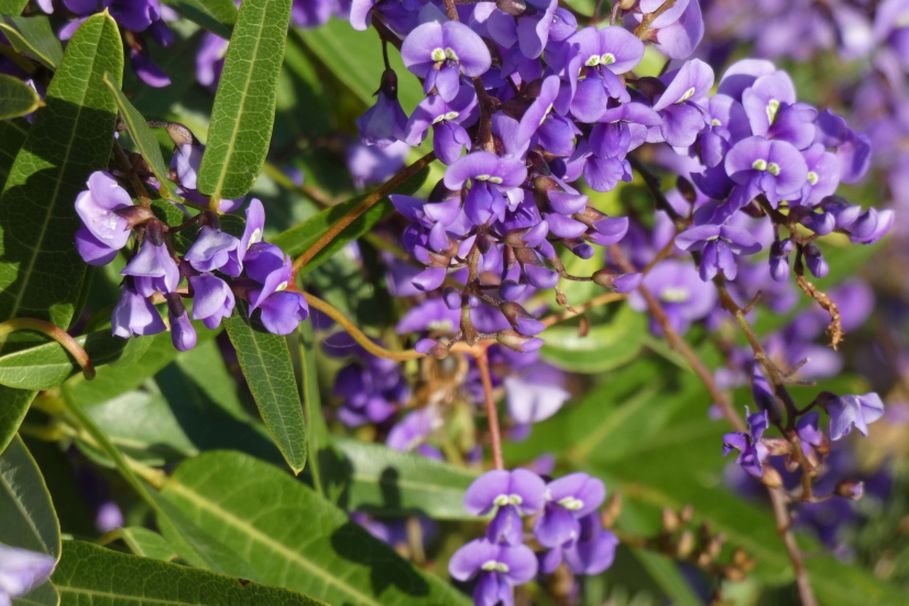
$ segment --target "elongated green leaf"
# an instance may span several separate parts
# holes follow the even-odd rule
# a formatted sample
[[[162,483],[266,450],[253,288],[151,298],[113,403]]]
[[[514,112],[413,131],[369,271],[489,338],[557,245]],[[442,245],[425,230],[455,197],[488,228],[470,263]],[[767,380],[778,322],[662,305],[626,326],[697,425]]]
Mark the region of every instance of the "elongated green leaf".
[[[298,330],[299,338],[301,376],[307,434],[307,446],[309,471],[312,476],[314,486],[319,493],[324,495],[325,483],[328,479],[323,477],[322,469],[323,463],[319,460],[324,450],[326,454],[331,447],[331,437],[323,414],[318,379],[316,357],[316,342],[311,322],[302,322]]]
[[[60,602],[60,597],[52,582],[48,581],[34,589],[26,595],[12,600],[13,606],[59,606]]]
[[[0,15],[19,15],[25,7],[28,1],[29,0],[0,0]]]
[[[232,35],[214,104],[206,149],[199,172],[199,190],[216,198],[237,198],[247,193],[260,171],[268,151],[274,121],[277,83],[283,58],[292,0],[247,0],[242,3]]]
[[[37,109],[41,102],[35,89],[17,78],[0,73],[0,120],[5,120],[23,116],[31,113]]]
[[[393,551],[350,520],[346,514],[320,497],[308,487],[268,464],[238,453],[228,452],[210,452],[182,463],[164,486],[163,495],[185,511],[205,530],[213,534],[252,564],[258,581],[302,592],[333,604],[392,606],[407,604],[467,604],[468,600],[441,580],[412,567]]]
[[[36,394],[32,391],[15,389],[0,386],[0,453],[4,452],[8,445],[15,435],[27,412],[30,405]]]
[[[138,151],[146,161],[159,182],[162,193],[173,198],[173,188],[169,178],[169,172],[156,138],[142,115],[132,104],[122,92],[119,85],[108,74],[104,75],[104,82],[111,92],[128,131]]]
[[[332,482],[346,479],[348,483],[340,504],[346,509],[361,510],[376,515],[402,516],[412,514],[423,514],[435,519],[476,519],[463,508],[463,494],[476,475],[464,469],[413,454],[396,451],[384,446],[351,440],[338,440],[336,444],[344,459],[336,473],[330,468]]]
[[[0,457],[0,542],[10,545],[58,557],[60,552],[60,528],[51,498],[39,469],[25,445],[20,438],[16,437]]]
[[[232,0],[164,0],[165,3],[171,6],[184,16],[223,38],[230,38],[231,30],[237,19],[237,9]]]
[[[69,324],[82,289],[87,267],[74,252],[73,237],[79,223],[72,203],[92,170],[106,167],[110,152],[115,121],[115,105],[101,78],[107,71],[119,78],[123,68],[123,50],[117,25],[108,14],[92,16],[82,24],[68,44],[67,52],[48,89],[45,108],[37,112],[34,124],[12,167],[0,201],[0,319],[22,316],[45,318],[65,327]]]
[[[259,585],[243,580],[155,560],[120,553],[80,541],[65,541],[63,549],[63,556],[53,576],[53,580],[61,595],[61,606],[186,606],[243,605],[306,606],[320,604],[305,596],[284,590]]]
[[[119,529],[115,533],[118,538],[122,539],[135,555],[162,561],[171,561],[177,558],[177,554],[164,537],[153,531],[143,527],[134,526]]]
[[[331,225],[357,207],[366,196],[361,195],[322,211],[273,238],[272,242],[292,256],[297,256],[314,244]],[[369,209],[356,219],[301,269],[302,273],[307,273],[319,266],[349,242],[363,235],[380,221],[395,211],[390,201],[387,197]],[[408,195],[419,189],[429,174],[429,169],[424,169],[405,182],[397,191]]]
[[[235,349],[242,370],[266,428],[292,470],[297,474],[306,466],[306,428],[304,412],[295,377],[289,347],[284,337],[253,329],[242,314],[236,314],[224,322],[229,337]]]
[[[5,17],[0,22],[0,33],[4,34],[13,46],[16,51],[38,61],[50,69],[55,69],[60,63],[63,57],[63,49],[59,40],[52,28],[49,20],[46,16],[20,17]]]
[[[0,355],[0,385],[29,390],[40,390],[52,387],[62,382],[81,369],[67,353],[55,340],[44,344]],[[117,360],[138,341],[127,340],[112,336],[109,329],[77,337],[75,342],[84,347],[96,367]]]
[[[592,374],[602,373],[627,363],[636,358],[643,343],[642,339],[646,332],[646,316],[624,304],[611,319],[603,323],[594,325],[583,336],[579,335],[577,327],[568,325],[557,325],[546,330],[543,336],[545,344],[540,353],[546,361],[560,368],[573,372]]]
[[[380,38],[373,28],[365,32],[356,31],[342,20],[333,20],[320,27],[301,32],[302,37],[309,50],[317,56],[333,74],[345,84],[362,102],[365,106],[370,106],[375,102],[374,94],[379,86],[380,77],[384,69]],[[402,104],[408,111],[417,105],[423,96],[419,81],[403,66],[398,53],[389,53],[392,68],[399,74],[398,85],[398,96]]]

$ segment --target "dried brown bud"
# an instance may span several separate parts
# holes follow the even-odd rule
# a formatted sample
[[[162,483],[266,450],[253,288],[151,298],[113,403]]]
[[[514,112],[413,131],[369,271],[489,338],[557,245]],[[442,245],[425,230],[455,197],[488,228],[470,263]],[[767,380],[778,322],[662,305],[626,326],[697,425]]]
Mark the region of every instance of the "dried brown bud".
[[[182,124],[174,122],[168,122],[165,126],[165,130],[176,146],[194,144],[196,140],[189,128]]]
[[[684,530],[680,536],[676,548],[676,554],[679,559],[686,559],[693,553],[696,543],[695,534],[689,530]]]
[[[861,499],[864,494],[864,485],[862,481],[844,480],[837,484],[835,491],[837,495],[848,499],[855,500]]]
[[[526,2],[523,0],[496,0],[496,7],[500,10],[514,17],[522,16],[526,12],[527,8]]]
[[[674,510],[668,507],[664,507],[661,512],[662,522],[662,526],[665,531],[669,533],[675,533],[680,527],[680,521],[678,516]]]
[[[782,478],[777,470],[768,466],[764,466],[763,474],[761,481],[763,484],[771,488],[777,488],[782,486]]]

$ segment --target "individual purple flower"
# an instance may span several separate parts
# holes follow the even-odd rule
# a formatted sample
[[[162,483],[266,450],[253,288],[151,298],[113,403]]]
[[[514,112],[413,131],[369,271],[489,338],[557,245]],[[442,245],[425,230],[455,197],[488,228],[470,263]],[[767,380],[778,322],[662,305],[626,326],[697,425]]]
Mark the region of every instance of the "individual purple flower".
[[[462,87],[454,99],[447,103],[440,95],[430,95],[417,105],[407,123],[404,140],[411,146],[417,146],[422,142],[431,127],[433,131],[433,148],[438,158],[445,164],[451,164],[456,161],[464,149],[470,145],[470,137],[465,128],[475,123],[479,113],[474,89],[470,87]]]
[[[759,478],[763,477],[763,464],[769,454],[767,447],[761,442],[761,438],[769,425],[768,415],[766,409],[750,415],[746,409],[748,432],[730,432],[723,436],[723,456],[727,455],[733,450],[740,452],[736,462],[753,477]]]
[[[653,109],[658,112],[662,119],[660,129],[664,140],[673,147],[686,148],[694,143],[698,135],[707,126],[705,107],[707,95],[714,84],[714,74],[709,65],[697,58],[684,63],[676,72],[665,77],[668,82],[666,88],[653,105]]]
[[[464,502],[468,512],[482,516],[495,510],[494,516],[487,529],[487,539],[497,543],[502,541],[512,545],[521,544],[523,531],[521,517],[534,514],[543,507],[545,495],[545,484],[539,476],[525,469],[517,469],[512,471],[495,470],[485,473],[472,483],[465,493]]]
[[[245,274],[256,284],[248,291],[249,311],[250,315],[257,309],[261,310],[260,318],[262,323],[269,332],[282,335],[291,333],[308,317],[309,309],[304,296],[300,292],[286,290],[292,281],[292,270],[290,258],[277,246],[262,241],[250,247],[244,260]]]
[[[855,395],[833,396],[826,399],[824,405],[830,417],[830,424],[829,433],[832,440],[839,440],[846,436],[850,433],[853,426],[864,436],[868,435],[868,425],[879,419],[884,413],[884,406],[880,397],[874,391],[863,395]]]
[[[452,577],[460,581],[468,581],[479,577],[473,593],[475,606],[493,606],[500,604],[513,605],[513,587],[530,581],[536,576],[538,565],[534,553],[525,545],[496,544],[485,539],[476,539],[463,546],[454,554],[449,562],[449,572]]]
[[[550,38],[550,32],[553,26],[558,5],[558,0],[527,0],[526,9],[516,20],[516,33],[519,50],[527,59],[535,59],[541,56]]]
[[[540,565],[542,572],[551,573],[555,571],[561,561],[565,561],[571,571],[577,575],[597,575],[610,567],[614,560],[616,549],[619,543],[618,538],[611,532],[602,528],[599,512],[594,511],[578,519],[580,531],[577,539],[564,546],[555,547],[549,550],[542,556]]]
[[[685,250],[700,251],[699,274],[702,280],[709,281],[719,274],[730,280],[734,280],[737,274],[738,267],[737,256],[755,254],[761,249],[761,245],[747,229],[730,225],[713,225],[709,224],[691,227],[678,235],[676,245]]]
[[[398,101],[396,73],[391,69],[386,69],[383,73],[380,86],[376,94],[376,102],[356,121],[361,139],[367,145],[385,147],[396,141],[404,139],[407,125],[407,117]]]
[[[464,156],[447,168],[444,179],[445,187],[454,191],[461,189],[468,181],[472,182],[470,189],[465,198],[464,210],[468,218],[476,224],[483,224],[494,218],[503,221],[506,208],[513,209],[516,205],[508,196],[509,192],[522,184],[528,173],[523,161],[513,158],[504,158],[487,151],[477,151]]]
[[[220,270],[229,275],[235,277],[239,276],[242,268],[239,264],[236,254],[231,255],[240,245],[240,240],[224,232],[209,226],[203,226],[195,240],[183,257],[194,269],[200,272],[208,272]]]
[[[167,304],[172,343],[178,351],[187,351],[195,347],[197,340],[197,335],[181,297],[175,294],[169,294],[165,296]]]
[[[435,88],[444,101],[453,101],[459,92],[461,74],[470,77],[477,77],[483,75],[491,65],[490,53],[483,39],[463,23],[452,21],[442,23],[431,21],[414,28],[404,40],[401,47],[401,56],[406,67],[416,75],[424,80],[424,89],[428,94]]]
[[[75,209],[81,220],[82,224],[76,236],[76,246],[79,253],[86,262],[93,265],[103,265],[109,262],[127,243],[131,234],[130,220],[122,213],[116,212],[133,207],[133,202],[128,192],[120,186],[114,178],[106,172],[97,171],[91,174],[87,182],[88,188],[77,196],[75,203]]]
[[[773,206],[790,196],[800,192],[808,177],[808,167],[802,153],[793,145],[785,141],[768,139],[758,136],[753,136],[736,143],[725,158],[725,169],[731,179],[745,188],[743,203],[747,203],[754,194],[763,193]]]
[[[551,482],[546,487],[546,502],[543,513],[534,526],[534,535],[542,546],[550,548],[569,546],[579,539],[581,532],[580,519],[596,511],[602,504],[605,498],[606,491],[602,481],[587,474],[578,472],[562,477]]]
[[[347,148],[346,157],[347,167],[354,185],[357,189],[362,189],[372,184],[382,183],[397,171],[404,166],[407,157],[410,152],[410,146],[401,140],[383,148],[365,145],[358,142],[352,144]]]
[[[218,327],[223,319],[230,317],[235,306],[235,296],[229,285],[223,280],[211,274],[205,273],[196,276],[190,276],[188,280],[193,296],[192,318],[203,322],[206,327],[212,330]]]
[[[176,177],[180,187],[179,191],[186,199],[199,204],[208,204],[208,197],[197,190],[198,171],[200,169],[205,146],[194,140],[178,143],[170,162],[170,167]],[[242,199],[221,199],[217,207],[221,212],[228,213],[238,209],[242,204]]]
[[[157,310],[146,297],[136,291],[132,285],[131,281],[127,280],[122,288],[119,300],[112,312],[111,318],[113,335],[123,338],[128,338],[132,336],[143,336],[157,334],[167,329]]]
[[[673,59],[684,59],[690,56],[701,41],[704,35],[704,23],[699,0],[677,0],[671,9],[665,11],[650,23],[648,27],[650,37],[657,49],[667,56]],[[663,5],[663,0],[641,0],[636,7],[640,10],[631,14],[638,23],[648,14],[656,11]]]
[[[611,25],[599,30],[592,26],[579,31],[567,41],[573,50],[574,58],[568,62],[568,84],[571,90],[570,112],[581,121],[591,123],[598,121],[609,107],[608,100],[613,98],[626,103],[630,98],[623,81],[619,76],[633,69],[643,57],[644,45],[637,37],[623,28]],[[584,78],[578,79],[582,73]]]
[[[6,545],[0,543],[0,604],[9,605],[13,599],[25,595],[48,579],[55,566],[55,557],[46,554]],[[534,573],[536,568],[534,559]]]
[[[152,296],[155,292],[170,293],[175,291],[181,279],[180,271],[166,243],[163,224],[156,220],[152,220],[147,223],[144,239],[138,253],[130,260],[121,272],[122,276],[132,276],[135,280],[136,290],[145,296]]]
[[[196,72],[196,80],[205,87],[216,87],[222,70],[228,46],[228,40],[209,32],[205,32],[195,57]]]
[[[660,301],[668,320],[676,332],[686,333],[692,322],[705,318],[714,308],[717,300],[716,290],[712,284],[705,285],[691,264],[670,259],[657,264],[645,277],[642,283]],[[646,300],[636,291],[631,294],[630,303],[635,310],[643,311],[647,309]],[[662,334],[659,324],[651,320],[651,330],[656,334]]]

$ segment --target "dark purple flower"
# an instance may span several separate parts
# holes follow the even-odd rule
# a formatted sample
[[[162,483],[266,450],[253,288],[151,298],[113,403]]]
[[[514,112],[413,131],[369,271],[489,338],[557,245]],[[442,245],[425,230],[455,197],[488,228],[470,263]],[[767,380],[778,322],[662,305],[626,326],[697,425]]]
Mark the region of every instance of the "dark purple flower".
[[[867,425],[879,419],[884,413],[884,406],[880,397],[874,391],[863,395],[845,395],[828,399],[824,405],[830,417],[830,425],[829,432],[832,440],[839,440],[849,434],[853,426],[865,436],[869,435]]]
[[[512,209],[516,206],[508,197],[508,193],[522,184],[528,173],[523,161],[512,158],[503,158],[486,151],[477,151],[464,156],[447,168],[444,179],[445,186],[451,190],[459,190],[469,181],[473,181],[464,203],[465,214],[476,224],[483,224],[494,218],[503,221],[506,208]]]
[[[397,91],[397,77],[393,69],[387,69],[383,72],[380,87],[376,93],[376,102],[356,121],[361,139],[367,145],[373,145],[381,147],[387,146],[396,141],[404,139],[408,120],[398,100]]]
[[[430,21],[413,29],[404,40],[401,47],[401,56],[406,67],[416,75],[424,80],[424,90],[428,93],[435,88],[443,99],[450,102],[455,99],[459,91],[461,74],[470,77],[482,76],[491,66],[491,57],[483,39],[463,23],[452,21],[439,22]]]
[[[157,310],[146,297],[135,291],[128,279],[122,288],[119,300],[112,312],[111,318],[112,324],[112,334],[124,338],[157,334],[167,329]]]
[[[454,554],[449,562],[449,572],[452,577],[460,581],[467,581],[479,577],[473,595],[475,606],[493,606],[500,604],[513,605],[513,586],[527,583],[535,577],[538,569],[537,559],[532,551],[524,545],[513,545],[497,544],[484,539],[476,539],[463,546]]]
[[[452,164],[460,155],[464,148],[470,146],[470,138],[465,128],[471,126],[478,118],[478,110],[475,90],[470,87],[462,87],[454,99],[447,103],[440,95],[431,95],[418,104],[407,123],[404,140],[410,145],[415,146],[420,145],[431,126],[434,134],[433,147],[437,156],[443,163]]]
[[[10,604],[12,599],[24,595],[48,579],[55,567],[55,558],[49,555],[6,545],[0,543],[0,604]],[[534,575],[536,567],[536,563],[534,558]]]
[[[802,153],[789,142],[777,140],[769,140],[759,136],[753,136],[736,143],[726,156],[725,165],[726,172],[732,180],[747,188],[748,194],[764,193],[769,201],[775,205],[781,200],[800,192],[808,178],[808,167]],[[750,199],[750,195],[745,195],[745,203]]]
[[[542,508],[544,503],[545,485],[540,477],[524,468],[511,471],[495,470],[485,473],[472,483],[465,493],[464,502],[468,512],[482,516],[495,510],[495,514],[487,530],[489,540],[497,543],[503,541],[514,546],[522,542],[522,516],[534,514]]]
[[[534,528],[534,534],[541,545],[550,548],[567,546],[574,543],[580,536],[581,530],[579,519],[595,511],[602,505],[605,498],[606,491],[602,481],[584,473],[573,473],[550,482],[546,487],[546,503],[542,516],[538,519]]]
[[[750,415],[746,409],[747,422],[749,428],[748,432],[735,432],[727,433],[723,439],[723,456],[728,455],[733,449],[739,452],[737,462],[743,469],[756,478],[761,478],[763,474],[763,464],[769,454],[767,447],[761,442],[761,437],[769,426],[768,415],[766,409]]]

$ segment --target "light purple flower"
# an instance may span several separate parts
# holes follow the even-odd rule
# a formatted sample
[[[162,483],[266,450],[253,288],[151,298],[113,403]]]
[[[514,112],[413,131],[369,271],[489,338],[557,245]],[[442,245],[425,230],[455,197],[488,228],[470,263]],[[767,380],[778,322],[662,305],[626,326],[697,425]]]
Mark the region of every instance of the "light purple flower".
[[[16,598],[24,595],[47,580],[55,566],[55,558],[49,555],[2,544],[0,544],[0,604],[10,604],[12,598]]]
[[[614,560],[615,552],[619,542],[616,536],[611,532],[602,528],[602,524],[599,513],[595,511],[584,516],[579,519],[580,532],[578,538],[566,547],[554,547],[542,555],[540,567],[544,573],[553,573],[563,559],[573,573],[579,575],[597,575],[610,567]]]
[[[570,393],[564,387],[565,373],[543,362],[537,362],[521,370],[516,374],[507,376],[503,382],[509,415],[515,422],[523,424],[540,422],[554,415],[570,397]]]
[[[684,63],[680,69],[664,78],[669,81],[666,88],[653,105],[653,109],[659,113],[662,119],[661,132],[666,142],[675,147],[688,147],[694,143],[698,135],[707,125],[705,108],[707,95],[712,87],[714,80],[713,70],[704,62],[696,58]]]
[[[880,397],[874,391],[863,395],[847,395],[830,398],[824,405],[830,417],[830,425],[829,432],[832,440],[839,440],[846,436],[850,433],[853,426],[865,436],[869,435],[867,425],[879,419],[884,413],[884,405]]]
[[[536,576],[538,565],[534,553],[525,545],[513,545],[497,544],[484,539],[476,539],[463,546],[454,554],[449,562],[449,572],[452,577],[460,581],[467,581],[479,577],[473,595],[475,606],[494,606],[501,603],[507,605],[513,604],[513,587],[528,582]]]
[[[133,202],[128,192],[120,186],[114,178],[106,172],[97,171],[91,174],[87,182],[88,188],[77,196],[74,207],[82,222],[82,226],[76,236],[77,250],[86,262],[95,265],[103,265],[110,261],[128,242],[131,232],[129,220],[117,211],[133,207]]]
[[[522,184],[528,173],[523,161],[513,158],[503,158],[486,151],[477,151],[469,154],[459,159],[446,170],[444,180],[445,186],[452,190],[459,190],[469,181],[473,182],[464,202],[465,213],[476,224],[485,223],[494,217],[503,221],[506,208],[514,208],[515,204],[507,197],[508,192]]]
[[[416,75],[424,80],[424,90],[428,93],[435,88],[443,99],[450,102],[456,97],[460,88],[460,76],[477,77],[483,75],[491,66],[491,57],[483,39],[463,23],[452,21],[442,23],[431,21],[417,27],[406,36],[401,47],[401,56],[406,67]]]
[[[729,280],[734,280],[737,274],[737,256],[755,254],[761,249],[761,245],[747,229],[730,225],[708,225],[693,226],[678,235],[675,242],[681,249],[699,251],[701,255],[699,273],[702,280],[707,281],[712,280],[718,273]]]
[[[748,192],[764,193],[769,201],[775,205],[780,201],[800,192],[808,177],[808,167],[802,153],[789,142],[777,140],[770,140],[757,136],[752,136],[739,142],[732,147],[725,160],[725,169],[732,180],[746,187]]]
[[[540,477],[524,468],[511,471],[495,470],[485,473],[472,483],[465,493],[464,502],[468,512],[482,516],[495,510],[495,514],[487,530],[487,536],[490,541],[497,542],[503,541],[514,546],[522,542],[522,526],[521,517],[534,514],[542,508],[544,503],[545,485]]]
[[[581,531],[580,518],[596,511],[602,504],[605,498],[606,491],[602,481],[587,474],[578,472],[568,475],[550,482],[546,487],[546,504],[542,516],[538,519],[534,528],[534,534],[541,545],[549,548],[569,546],[579,539]]]
[[[302,293],[287,290],[292,278],[292,270],[290,258],[278,247],[262,241],[251,246],[244,259],[245,273],[256,284],[249,290],[248,299],[250,304],[249,313],[261,308],[260,319],[267,330],[276,334],[290,334],[308,317],[308,306]]]
[[[112,334],[124,338],[157,334],[167,329],[157,310],[146,297],[136,292],[128,280],[123,287],[118,301],[111,314],[112,328]]]
[[[223,280],[211,274],[206,273],[196,276],[192,276],[187,279],[192,290],[193,300],[192,315],[194,319],[202,321],[207,328],[213,330],[219,326],[222,319],[230,317],[235,305],[235,297],[229,285]]]
[[[397,77],[394,70],[386,69],[383,73],[380,86],[376,94],[376,103],[355,121],[357,125],[362,142],[368,145],[383,147],[404,139],[408,120],[398,100],[397,91]]]
[[[159,221],[153,220],[148,223],[143,241],[138,253],[128,262],[125,268],[121,271],[121,275],[134,277],[137,290],[145,296],[151,296],[156,292],[167,293],[174,292],[179,284],[181,276],[180,271],[166,244],[162,226]]]
[[[236,251],[241,243],[237,238],[217,229],[203,225],[195,241],[186,252],[183,258],[196,270],[200,272],[208,272],[220,270],[229,275],[235,277],[240,275],[242,267],[238,262]]]

